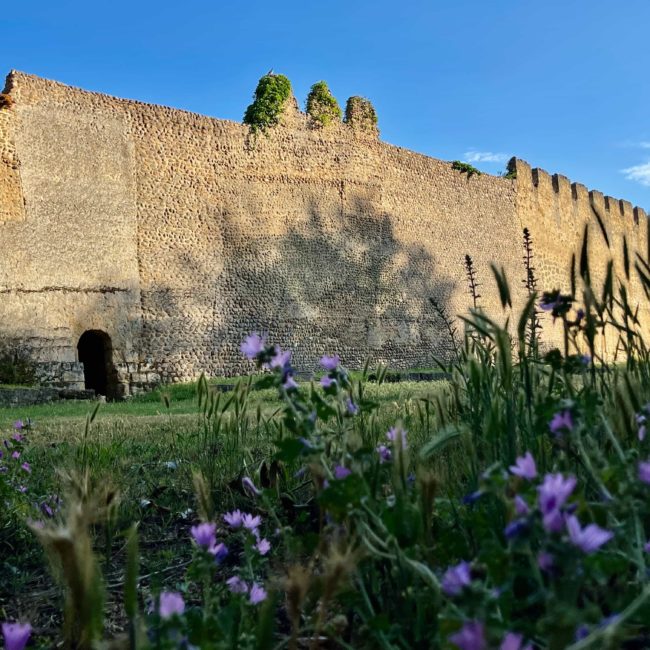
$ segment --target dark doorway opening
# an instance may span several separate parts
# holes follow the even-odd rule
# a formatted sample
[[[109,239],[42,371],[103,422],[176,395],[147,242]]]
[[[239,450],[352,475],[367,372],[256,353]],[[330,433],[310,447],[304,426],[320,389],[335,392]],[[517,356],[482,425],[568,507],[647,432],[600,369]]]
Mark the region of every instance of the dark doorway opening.
[[[109,335],[99,330],[88,330],[80,337],[77,347],[79,360],[84,366],[85,388],[95,390],[96,394],[105,396],[111,399],[115,397],[116,380],[115,371],[112,361],[112,344]]]

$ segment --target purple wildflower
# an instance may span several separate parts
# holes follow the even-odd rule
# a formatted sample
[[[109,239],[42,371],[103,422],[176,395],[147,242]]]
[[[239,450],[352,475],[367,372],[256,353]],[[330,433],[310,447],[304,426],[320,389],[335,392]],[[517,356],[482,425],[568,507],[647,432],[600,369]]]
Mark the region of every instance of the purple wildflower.
[[[255,332],[245,338],[240,347],[241,353],[250,360],[254,359],[264,350],[265,344],[265,339]]]
[[[13,451],[11,455],[11,458],[15,460],[19,459],[21,454],[17,451]]]
[[[320,383],[323,388],[330,388],[331,386],[336,384],[336,379],[334,379],[326,375],[327,376],[323,376],[320,380]]]
[[[484,495],[483,491],[479,489],[466,495],[462,499],[462,503],[465,505],[473,505],[477,501]]]
[[[516,519],[507,525],[504,530],[504,534],[507,540],[511,540],[517,537],[522,533],[528,528],[528,524],[526,520],[520,519]]]
[[[4,638],[5,650],[23,650],[26,646],[31,635],[32,629],[31,625],[28,623],[23,624],[17,623],[10,623],[6,622],[2,624],[2,633]]]
[[[570,432],[573,430],[574,426],[572,415],[569,410],[563,410],[565,411],[555,413],[549,424],[550,432],[556,435],[560,433],[563,429]]]
[[[287,368],[290,364],[292,353],[290,350],[282,351],[281,348],[277,347],[274,354],[271,359],[269,363],[270,368]]]
[[[351,474],[351,470],[345,467],[340,465],[336,465],[334,469],[334,474],[335,478],[340,480],[345,478]]]
[[[392,456],[391,451],[387,446],[383,445],[378,445],[376,449],[379,456],[379,460],[380,464],[390,461]]]
[[[224,543],[216,543],[216,539],[214,543],[208,548],[208,552],[215,557],[215,561],[219,563],[228,555],[228,549]]]
[[[650,553],[650,541],[648,541],[644,546],[644,552],[649,553]]]
[[[471,579],[470,564],[464,561],[456,565],[448,568],[443,576],[442,583],[442,591],[448,596],[455,596],[461,593],[464,587],[471,585]]]
[[[484,650],[487,648],[484,631],[484,625],[478,621],[467,621],[458,632],[450,636],[449,640],[461,650]]]
[[[509,471],[513,474],[531,481],[537,477],[537,470],[534,458],[528,450],[524,456],[516,458],[515,465],[509,467]]]
[[[528,644],[523,647],[523,636],[519,634],[511,632],[508,632],[505,636],[500,647],[500,650],[532,650],[532,644]]]
[[[650,484],[650,461],[646,462],[640,462],[638,466],[638,474],[639,480],[647,484]]]
[[[25,472],[30,473],[32,472],[31,467],[29,463],[25,462],[21,465],[21,467]]]
[[[42,502],[44,503],[41,503],[40,507],[44,514],[45,514],[50,517],[54,517],[54,512],[53,510],[47,502]]]
[[[543,516],[542,521],[544,529],[548,532],[559,533],[565,528],[566,518],[566,513],[559,509],[555,509]]]
[[[647,432],[646,425],[642,424],[643,425],[639,426],[638,433],[638,438],[640,442],[644,441]]]
[[[524,499],[519,495],[514,496],[514,505],[515,511],[518,516],[524,516],[530,514],[530,508]]]
[[[552,570],[554,566],[554,556],[547,552],[543,551],[538,554],[537,559],[537,563],[540,569],[546,572],[548,572]]]
[[[14,429],[18,430],[22,430],[25,426],[22,420],[16,420],[13,425]]]
[[[575,488],[577,482],[574,476],[570,476],[565,479],[561,473],[555,474],[547,474],[544,479],[543,483],[538,488],[538,499],[540,509],[543,515],[547,515],[562,507]]]
[[[347,402],[346,403],[346,409],[348,414],[351,415],[355,415],[359,412],[359,407],[355,404],[354,403],[351,398],[348,398]]]
[[[248,477],[242,477],[242,486],[245,492],[251,497],[260,496],[262,493],[255,485],[252,480]]]
[[[337,355],[328,356],[330,355],[325,355],[320,358],[320,363],[323,368],[329,371],[332,371],[336,369],[340,363],[340,357]]]
[[[22,442],[24,441],[24,437],[22,434],[18,433],[14,433],[11,437],[15,442]]]
[[[576,642],[585,639],[589,634],[589,629],[587,625],[582,624],[577,627],[575,632],[574,639]]]
[[[226,581],[227,586],[232,593],[243,594],[248,592],[248,586],[245,581],[241,580],[238,576],[233,576]]]
[[[159,610],[159,614],[162,619],[168,619],[175,615],[183,615],[185,608],[185,603],[181,594],[177,592],[162,592],[160,595]]]
[[[267,593],[264,588],[256,583],[253,583],[251,586],[249,596],[249,600],[251,604],[255,605],[263,601],[267,598]]]
[[[213,546],[216,542],[215,534],[216,532],[216,524],[212,523],[201,523],[196,526],[191,526],[191,535],[198,546],[207,549]]]
[[[224,514],[223,518],[227,525],[233,528],[238,528],[242,526],[243,522],[243,517],[241,512],[238,508],[237,510]]]
[[[401,446],[403,450],[407,450],[407,440],[406,436],[407,432],[400,427],[392,427],[386,434],[387,439],[395,444],[397,441],[401,441]]]
[[[23,494],[27,492],[27,487],[22,485],[17,488],[18,492],[23,493]]]
[[[540,308],[544,311],[553,311],[558,304],[558,300],[553,298],[549,296],[545,296],[539,303]]]
[[[261,516],[254,516],[250,514],[246,513],[247,514],[243,514],[242,519],[243,526],[248,530],[252,532],[256,532],[261,523]]]
[[[578,520],[574,515],[567,518],[567,529],[571,543],[582,550],[585,554],[591,554],[597,551],[601,546],[607,542],[614,536],[613,532],[601,528],[595,524],[590,524],[582,529]]]
[[[271,545],[269,541],[265,538],[259,539],[255,545],[256,550],[263,556],[267,554],[271,550]]]
[[[299,387],[297,383],[294,379],[292,375],[288,375],[284,383],[283,384],[283,388],[287,391],[294,389],[298,389],[298,387]]]

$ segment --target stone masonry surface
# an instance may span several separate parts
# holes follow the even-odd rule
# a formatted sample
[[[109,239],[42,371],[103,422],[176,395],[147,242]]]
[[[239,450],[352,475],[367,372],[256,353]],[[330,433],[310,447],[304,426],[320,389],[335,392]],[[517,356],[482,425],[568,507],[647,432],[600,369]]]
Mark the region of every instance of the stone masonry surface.
[[[311,370],[323,352],[337,352],[348,367],[358,367],[369,357],[398,368],[431,367],[433,358],[450,353],[445,331],[428,298],[434,298],[452,315],[466,312],[470,304],[462,263],[467,253],[474,259],[480,283],[481,305],[498,315],[498,295],[489,267],[491,261],[503,266],[515,294],[515,309],[523,304],[522,228],[531,229],[540,288],[568,287],[570,254],[579,247],[585,223],[591,223],[591,255],[601,276],[608,257],[594,214],[595,208],[610,232],[618,272],[622,271],[622,240],[648,258],[647,216],[643,210],[516,161],[517,180],[485,175],[469,177],[451,169],[451,164],[380,142],[375,135],[338,124],[319,129],[290,101],[283,124],[254,139],[241,124],[80,90],[19,72],[11,72],[5,89],[14,105],[0,110],[0,300],[1,336],[27,344],[42,364],[76,364],[78,339],[86,330],[101,330],[111,337],[113,361],[125,393],[156,381],[188,381],[204,371],[209,375],[230,375],[251,369],[237,349],[244,335],[252,331],[268,332],[274,342],[293,349],[296,367]],[[549,343],[558,336],[550,321],[544,324]],[[632,296],[642,296],[641,288],[632,281]]]

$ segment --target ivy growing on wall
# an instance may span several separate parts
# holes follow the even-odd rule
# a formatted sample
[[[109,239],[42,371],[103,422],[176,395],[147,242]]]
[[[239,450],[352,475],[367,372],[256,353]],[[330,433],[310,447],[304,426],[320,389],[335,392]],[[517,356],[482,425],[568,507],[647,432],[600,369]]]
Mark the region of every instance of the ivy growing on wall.
[[[244,115],[243,122],[249,126],[253,132],[263,131],[279,123],[280,117],[291,94],[291,84],[287,76],[270,73],[260,78],[254,94],[254,101],[248,107]]]
[[[342,116],[342,111],[337,101],[331,93],[325,81],[319,81],[312,86],[306,101],[306,112],[310,116],[317,122],[326,127],[334,121],[340,121]]]
[[[358,96],[353,96],[348,99],[346,104],[345,117],[344,121],[351,126],[364,130],[376,133],[378,120],[376,111],[369,99]]]
[[[452,169],[467,174],[468,180],[473,175],[481,176],[481,171],[476,168],[469,163],[463,162],[457,160],[452,162]]]

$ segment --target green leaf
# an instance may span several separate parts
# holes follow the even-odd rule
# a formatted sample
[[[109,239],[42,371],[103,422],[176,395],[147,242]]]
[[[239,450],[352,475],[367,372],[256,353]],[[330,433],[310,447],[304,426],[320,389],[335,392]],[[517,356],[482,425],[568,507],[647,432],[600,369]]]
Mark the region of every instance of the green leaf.
[[[419,453],[420,460],[426,460],[449,445],[453,441],[457,439],[467,431],[466,426],[451,424],[441,430],[437,436],[422,446]]]

